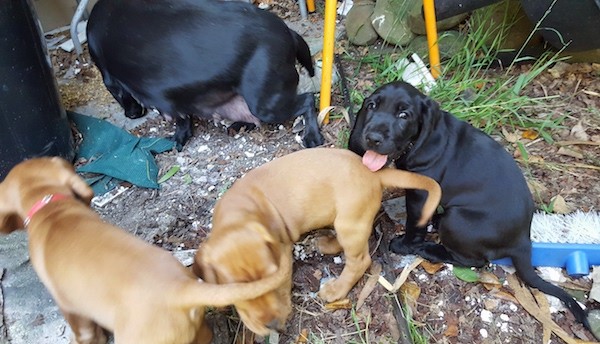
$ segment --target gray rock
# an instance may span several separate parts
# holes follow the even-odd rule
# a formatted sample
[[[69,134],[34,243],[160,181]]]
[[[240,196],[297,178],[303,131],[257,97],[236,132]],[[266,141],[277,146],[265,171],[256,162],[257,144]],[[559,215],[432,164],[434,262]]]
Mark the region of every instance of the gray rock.
[[[487,33],[486,45],[498,50],[515,49],[521,48],[526,42],[534,28],[534,24],[530,22],[520,4],[519,0],[508,0],[489,6],[474,11],[469,22],[471,26],[471,31],[476,32],[480,30]],[[528,45],[539,44],[542,42],[542,36],[536,33],[528,43]],[[494,42],[500,34],[502,35],[498,41]]]
[[[591,50],[577,52],[563,52],[558,56],[563,57],[569,56],[570,58],[566,61],[569,63],[592,62],[590,63],[600,63],[600,49],[595,49]]]
[[[322,60],[317,60],[314,65],[315,69],[315,76],[311,78],[307,71],[304,69],[299,70],[299,81],[297,89],[297,93],[300,94],[309,92],[314,93],[319,93],[320,89],[322,73]],[[339,77],[335,63],[332,67],[332,75],[331,84],[334,85],[339,81]]]
[[[375,30],[386,42],[397,45],[404,46],[408,44],[415,36],[409,28],[407,23],[408,9],[409,11],[408,3],[402,0],[377,0],[373,14],[371,17],[371,22]]]
[[[438,33],[438,45],[441,59],[446,59],[451,57],[456,54],[465,46],[467,38],[458,31],[446,31]],[[429,49],[426,36],[418,36],[410,42],[407,48],[408,51],[418,54],[425,62],[428,58]]]
[[[354,4],[346,16],[345,24],[347,37],[350,42],[355,45],[369,45],[374,43],[379,36],[371,24],[371,17],[374,11],[375,3],[369,0],[365,1],[355,1]]]
[[[422,0],[410,0],[406,2],[411,3],[408,16],[407,21],[409,27],[412,32],[418,35],[426,35],[425,22],[423,16],[422,7],[423,3]],[[464,13],[442,20],[436,22],[437,30],[439,32],[447,30],[455,27],[464,20],[468,17],[469,13]]]

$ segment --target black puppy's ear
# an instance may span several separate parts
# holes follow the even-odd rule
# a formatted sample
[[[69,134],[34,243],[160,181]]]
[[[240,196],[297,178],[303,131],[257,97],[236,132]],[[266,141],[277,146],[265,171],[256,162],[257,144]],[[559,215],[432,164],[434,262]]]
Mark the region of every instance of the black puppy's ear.
[[[348,149],[361,156],[366,152],[361,143],[361,137],[364,127],[365,120],[366,116],[366,98],[361,107],[354,120],[348,143]]]
[[[435,122],[439,114],[440,110],[439,104],[432,99],[427,96],[422,95],[421,100],[421,112],[422,116],[420,116],[422,123],[431,123]]]

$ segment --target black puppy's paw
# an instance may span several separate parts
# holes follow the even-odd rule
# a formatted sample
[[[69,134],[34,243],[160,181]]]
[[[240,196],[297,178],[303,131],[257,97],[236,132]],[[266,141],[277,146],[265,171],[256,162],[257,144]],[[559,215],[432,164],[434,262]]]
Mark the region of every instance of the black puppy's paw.
[[[242,130],[247,132],[256,128],[256,125],[252,123],[242,122],[233,122],[227,129],[227,131],[228,135],[233,136],[237,134],[242,131]]]
[[[140,103],[135,102],[131,102],[133,103],[129,104],[125,107],[125,111],[124,113],[127,118],[134,119],[140,118],[146,115],[148,110],[139,104]]]
[[[305,131],[303,138],[303,143],[306,148],[311,148],[323,145],[324,141],[324,139],[320,132],[318,130],[316,131]]]
[[[391,251],[396,254],[402,255],[406,255],[415,254],[415,250],[414,243],[410,242],[406,243],[405,240],[405,236],[401,235],[402,236],[397,236],[393,239],[391,241],[389,246]]]
[[[177,151],[182,151],[183,147],[185,144],[193,135],[191,131],[183,129],[181,129],[177,127],[176,131],[171,140],[175,141]]]

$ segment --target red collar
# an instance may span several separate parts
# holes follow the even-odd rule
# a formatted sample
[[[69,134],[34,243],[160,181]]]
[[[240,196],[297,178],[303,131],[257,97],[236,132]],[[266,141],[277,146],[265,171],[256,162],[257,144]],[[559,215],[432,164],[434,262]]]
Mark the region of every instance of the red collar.
[[[26,218],[24,222],[25,227],[27,227],[31,219],[36,213],[47,205],[51,202],[70,198],[72,197],[67,195],[61,194],[48,194],[34,204],[28,212]]]

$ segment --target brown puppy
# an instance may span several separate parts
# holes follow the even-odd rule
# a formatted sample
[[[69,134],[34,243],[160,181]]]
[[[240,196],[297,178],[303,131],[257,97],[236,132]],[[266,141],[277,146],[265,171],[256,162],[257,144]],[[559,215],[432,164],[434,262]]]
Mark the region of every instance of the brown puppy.
[[[333,227],[338,237],[322,237],[318,244],[320,251],[326,254],[344,251],[346,264],[340,276],[324,284],[319,292],[319,296],[329,302],[344,298],[370,265],[371,261],[368,248],[368,241],[376,214],[380,208],[383,189],[389,187],[427,190],[428,194],[420,223],[424,225],[434,212],[440,199],[441,193],[439,185],[430,178],[401,170],[385,169],[373,173],[363,165],[359,156],[349,150],[321,148],[314,148],[299,151],[277,159],[251,171],[234,183],[215,206],[211,234],[195,258],[194,271],[208,282],[224,283],[243,282],[258,280],[278,269],[279,256],[284,252],[289,253],[293,244],[304,234],[312,230]],[[282,327],[291,310],[291,273],[289,279],[279,289],[254,300],[240,302],[235,305],[244,323],[254,332],[264,335],[270,330]]]
[[[72,166],[60,158],[41,158],[26,161],[16,166],[0,185],[0,233],[6,233],[27,226],[31,262],[38,275],[52,295],[74,332],[73,343],[92,344],[107,342],[102,328],[113,331],[116,343],[159,343],[164,344],[209,343],[213,334],[203,321],[205,305],[222,306],[257,297],[274,289],[288,278],[286,274],[264,274],[266,278],[256,282],[227,285],[204,284],[169,253],[103,221],[88,205],[94,193],[75,173]],[[281,257],[284,267],[291,269],[287,255]]]

